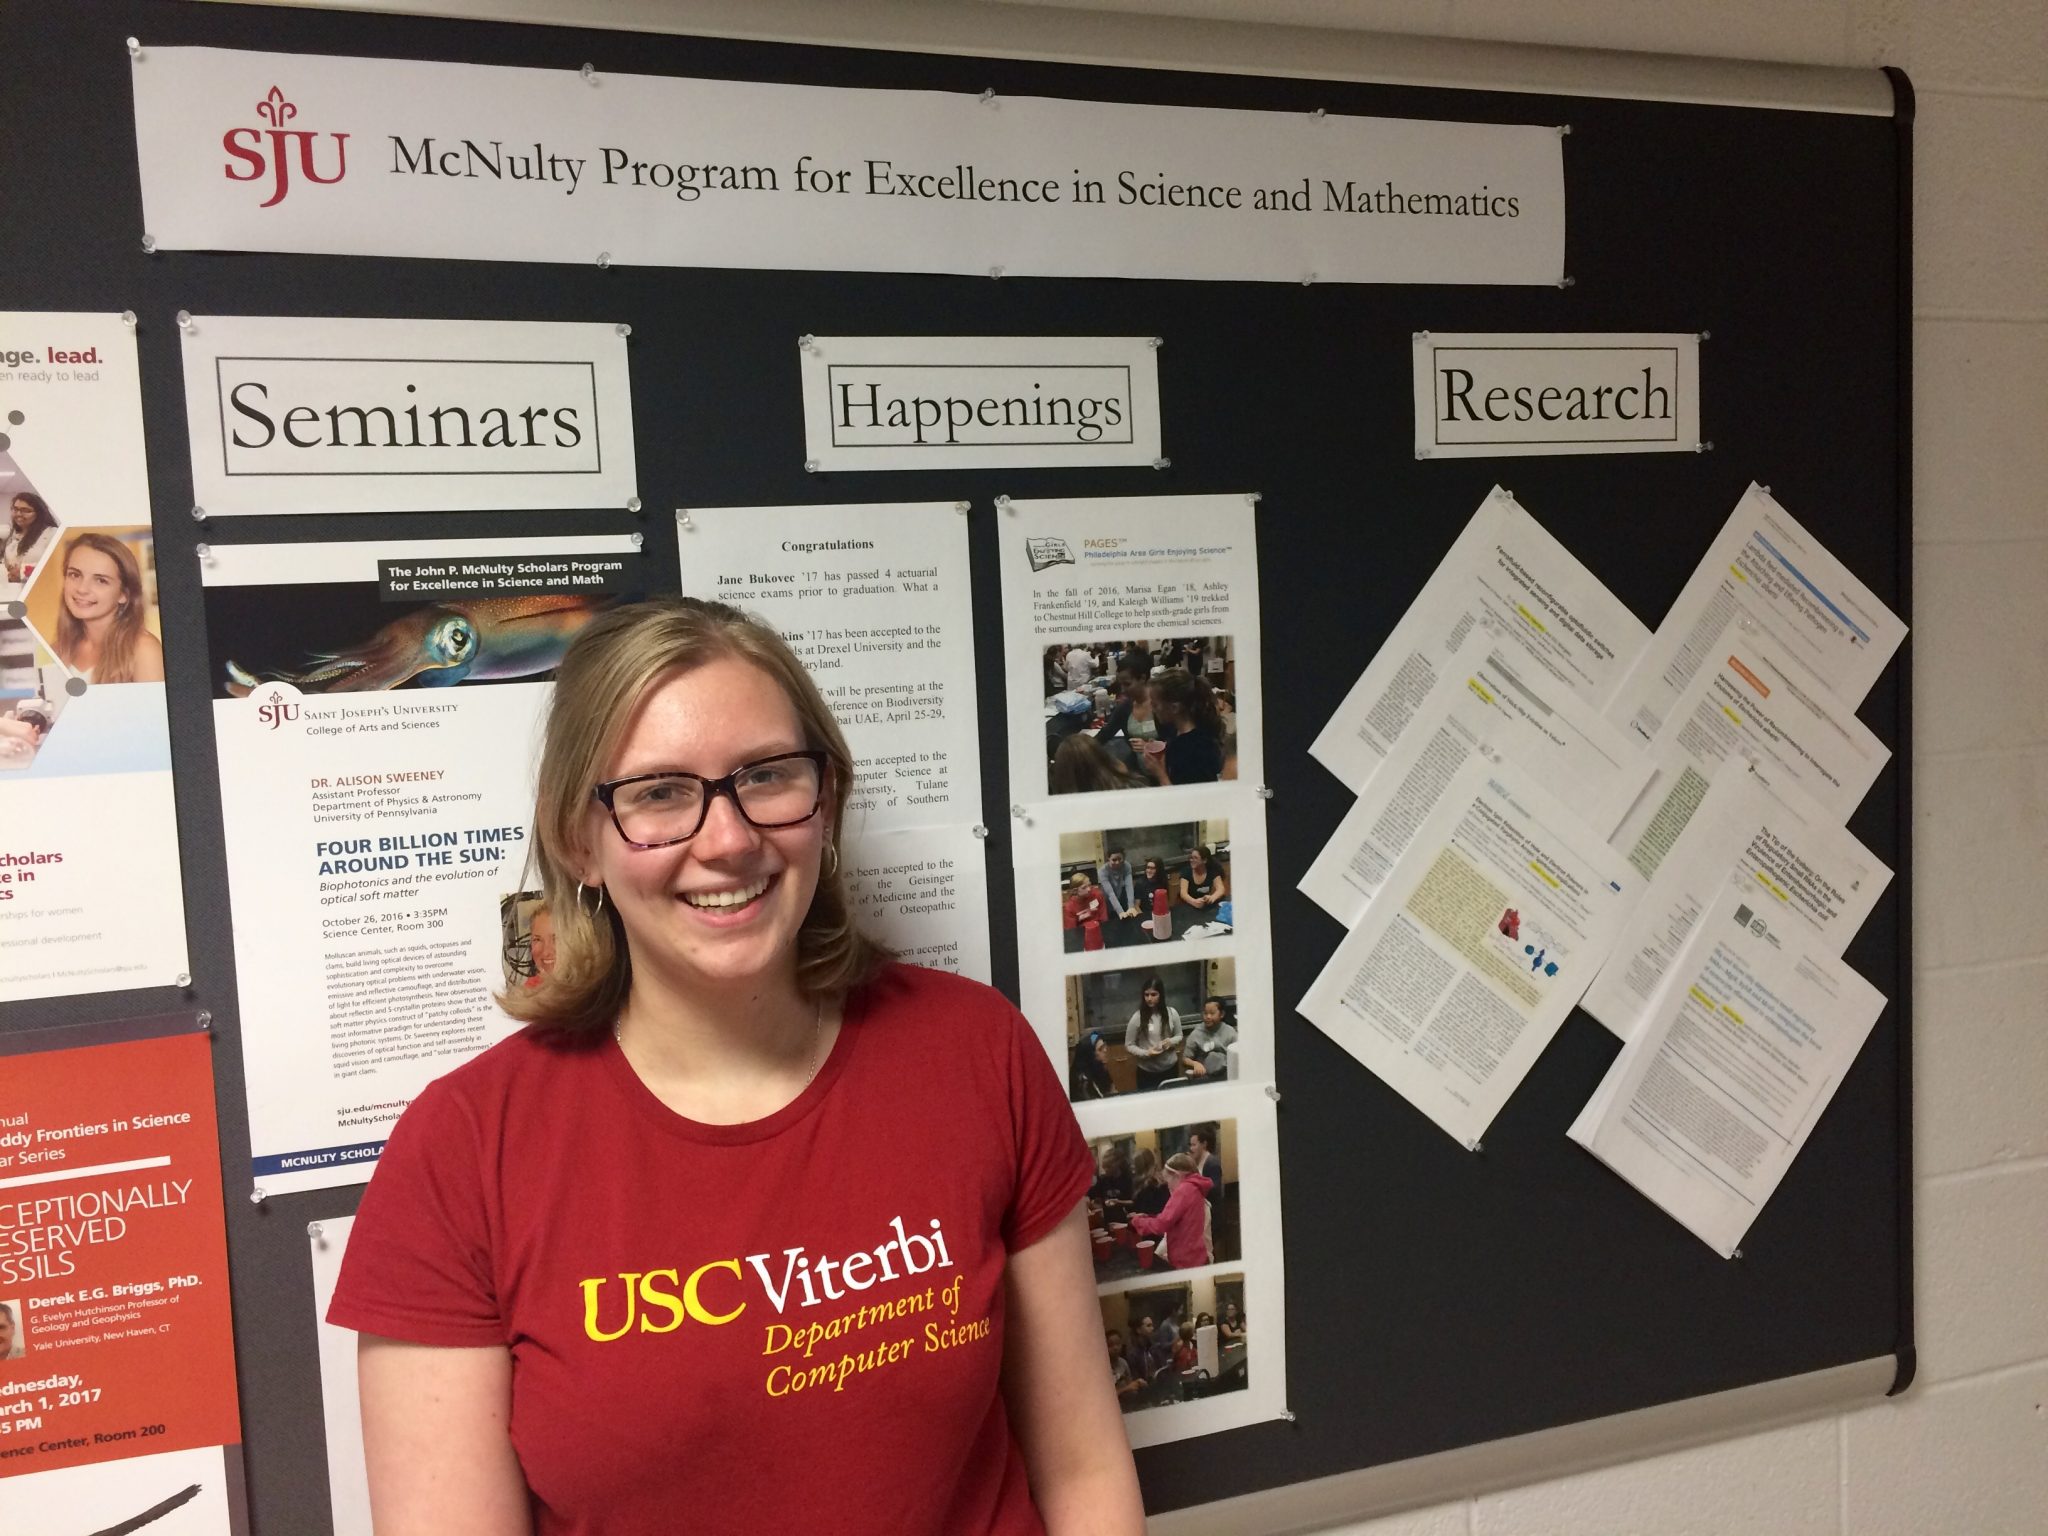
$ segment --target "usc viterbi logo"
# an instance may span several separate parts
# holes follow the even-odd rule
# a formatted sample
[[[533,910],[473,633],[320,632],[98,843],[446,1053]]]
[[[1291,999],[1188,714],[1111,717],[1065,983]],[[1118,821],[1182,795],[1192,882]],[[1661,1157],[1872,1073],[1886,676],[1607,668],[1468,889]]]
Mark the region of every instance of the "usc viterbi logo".
[[[301,176],[314,183],[331,186],[346,175],[346,133],[320,134],[311,130],[285,128],[285,124],[298,116],[297,109],[274,84],[265,98],[257,103],[256,112],[270,124],[269,128],[233,127],[223,135],[222,144],[229,158],[222,169],[229,180],[255,182],[271,177],[271,193],[259,207],[268,208],[282,202],[290,190],[294,153]],[[333,140],[332,175],[321,175],[316,141],[322,137]]]

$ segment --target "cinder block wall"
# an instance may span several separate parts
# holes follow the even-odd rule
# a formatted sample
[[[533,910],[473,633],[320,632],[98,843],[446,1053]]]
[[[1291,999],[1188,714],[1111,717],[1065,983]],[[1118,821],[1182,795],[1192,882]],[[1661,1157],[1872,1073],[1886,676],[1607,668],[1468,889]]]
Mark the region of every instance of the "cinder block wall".
[[[1907,69],[1918,89],[1916,306],[1916,947],[1919,1383],[1902,1399],[1848,1415],[1333,1531],[1335,1536],[2021,1536],[2048,1531],[2048,935],[2036,898],[2048,885],[2048,0],[1113,0],[1050,0],[1085,8],[1332,26],[1521,42]]]

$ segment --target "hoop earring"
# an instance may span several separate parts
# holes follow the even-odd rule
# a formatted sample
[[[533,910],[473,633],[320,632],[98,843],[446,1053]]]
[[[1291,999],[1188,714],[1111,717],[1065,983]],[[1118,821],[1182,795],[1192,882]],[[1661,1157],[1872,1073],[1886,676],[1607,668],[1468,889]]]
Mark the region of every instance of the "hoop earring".
[[[840,855],[836,842],[828,841],[825,846],[823,862],[823,874],[828,879],[836,877],[840,867]]]
[[[601,885],[596,887],[596,904],[588,910],[588,915],[594,920],[603,914],[605,906],[605,887]],[[583,895],[588,888],[579,880],[577,902],[579,910],[583,910]]]

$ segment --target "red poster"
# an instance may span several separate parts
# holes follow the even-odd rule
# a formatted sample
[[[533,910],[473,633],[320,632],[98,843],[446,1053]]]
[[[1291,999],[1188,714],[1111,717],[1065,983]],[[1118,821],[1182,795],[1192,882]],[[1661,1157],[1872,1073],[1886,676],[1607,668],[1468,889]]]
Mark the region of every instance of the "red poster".
[[[71,1510],[81,1481],[60,1469],[120,1461],[119,1474],[95,1473],[93,1483],[205,1505],[225,1496],[222,1470],[240,1439],[210,1039],[193,1034],[0,1057],[0,1528],[19,1529],[6,1518],[36,1512],[60,1484]]]

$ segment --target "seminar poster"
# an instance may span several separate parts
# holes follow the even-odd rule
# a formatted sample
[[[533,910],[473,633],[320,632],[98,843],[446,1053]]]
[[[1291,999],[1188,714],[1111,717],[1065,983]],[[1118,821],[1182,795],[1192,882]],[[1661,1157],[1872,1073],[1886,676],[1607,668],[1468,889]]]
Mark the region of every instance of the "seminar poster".
[[[174,1021],[178,1034],[10,1055],[0,1062],[0,1531],[24,1533],[153,1532],[226,1535],[239,1491],[240,1433],[210,1039],[189,1015]]]
[[[539,724],[562,653],[600,611],[643,587],[631,535],[554,538],[216,546],[203,572],[255,1182],[266,1193],[365,1182],[396,1118],[422,1086],[510,1032],[494,994],[533,982],[552,954],[527,862]]]
[[[182,984],[188,967],[164,682],[164,654],[133,330],[114,314],[6,313],[0,317],[0,489],[8,513],[0,538],[0,1002]]]

